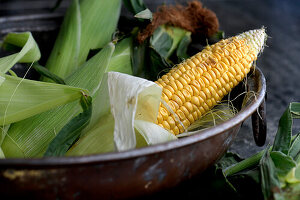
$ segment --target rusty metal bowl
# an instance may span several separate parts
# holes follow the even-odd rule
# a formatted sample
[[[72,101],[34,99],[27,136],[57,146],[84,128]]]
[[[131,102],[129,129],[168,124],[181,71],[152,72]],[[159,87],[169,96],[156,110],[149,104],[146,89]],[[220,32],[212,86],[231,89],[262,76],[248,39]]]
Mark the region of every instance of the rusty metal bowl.
[[[226,151],[237,134],[243,121],[254,114],[253,121],[254,135],[258,144],[262,145],[265,138],[265,124],[263,120],[257,116],[257,111],[262,112],[259,116],[264,116],[264,102],[266,90],[266,81],[260,69],[256,68],[252,75],[248,77],[248,86],[258,95],[236,115],[231,119],[221,124],[209,129],[200,131],[194,135],[166,143],[123,152],[102,154],[78,157],[63,157],[28,159],[0,159],[0,190],[1,198],[5,197],[25,199],[118,199],[135,197],[152,193],[161,190],[172,187],[194,175],[202,172],[217,161]]]

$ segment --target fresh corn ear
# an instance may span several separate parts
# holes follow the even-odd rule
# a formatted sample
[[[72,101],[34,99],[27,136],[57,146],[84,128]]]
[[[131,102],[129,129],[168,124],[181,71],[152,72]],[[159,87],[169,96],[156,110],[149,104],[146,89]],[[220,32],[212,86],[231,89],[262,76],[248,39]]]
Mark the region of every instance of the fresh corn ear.
[[[262,49],[265,43],[266,35],[264,28],[260,29],[252,30],[230,38],[221,41],[213,45],[207,47],[201,52],[181,63],[155,82],[162,88],[162,99],[165,103],[160,104],[157,120],[158,125],[168,130],[172,133],[176,135],[185,131],[193,122],[197,120],[214,106],[238,84],[246,75],[250,70],[252,63],[256,60],[259,53]]]
[[[99,91],[106,97],[110,97],[94,103],[99,102],[107,115],[96,121],[96,125],[80,138],[76,144],[69,151],[66,155],[83,155],[95,153],[102,153],[115,150],[120,151],[128,150],[137,147],[165,142],[172,140],[176,140],[179,132],[184,132],[188,125],[200,117],[222,99],[238,82],[242,80],[249,71],[252,64],[263,47],[266,36],[264,29],[261,29],[247,32],[220,42],[207,48],[170,71],[155,83],[144,79],[116,72],[108,72],[103,81],[102,87]]]

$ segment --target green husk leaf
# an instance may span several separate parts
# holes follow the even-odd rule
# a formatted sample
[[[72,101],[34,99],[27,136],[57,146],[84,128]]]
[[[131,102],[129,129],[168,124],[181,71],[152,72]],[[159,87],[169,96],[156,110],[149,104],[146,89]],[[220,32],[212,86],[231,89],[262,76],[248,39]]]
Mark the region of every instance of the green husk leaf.
[[[298,119],[300,118],[300,103],[294,102],[292,102],[291,105],[291,109],[292,117]]]
[[[276,168],[270,156],[270,154],[268,150],[265,150],[264,154],[261,159],[259,164],[261,164],[259,166],[261,178],[261,186],[264,197],[265,200],[270,199],[274,192],[275,193],[280,192],[280,182],[277,175],[276,170]]]
[[[116,44],[116,47],[114,52],[112,56],[108,67],[106,71],[108,72],[110,71],[114,71],[128,74],[132,74],[131,55],[131,50],[132,38],[126,38]],[[93,98],[93,111],[90,124],[86,127],[82,133],[82,135],[84,135],[88,133],[90,129],[98,123],[99,123],[99,119],[110,112],[109,101],[109,96],[107,84],[107,74],[104,74],[103,81],[102,80],[103,85],[101,85],[99,89],[95,95],[95,98]],[[101,104],[97,103],[101,101]]]
[[[83,89],[74,87],[37,81],[29,80],[2,74],[1,77],[5,79],[5,80],[0,87],[0,93],[2,94],[0,98],[0,123],[2,126],[22,120],[61,105],[62,105],[80,98],[82,94]]]
[[[146,9],[134,15],[134,17],[141,19],[147,19],[152,20],[152,13],[147,7]]]
[[[274,164],[276,168],[276,171],[279,177],[283,177],[287,175],[290,171],[292,168],[296,167],[296,164],[292,157],[289,156],[281,152],[273,151],[269,153],[271,154],[270,155]]]
[[[147,58],[146,53],[147,55],[147,42],[145,42],[142,44],[137,46],[133,46],[131,59],[133,74],[135,76],[141,77],[145,77],[146,76],[145,71],[146,71],[145,69],[146,67],[145,66],[147,62],[146,60]]]
[[[184,60],[185,59],[189,58],[189,54],[188,56],[187,51],[189,45],[191,42],[191,33],[189,32],[187,32],[185,36],[181,39],[178,45],[178,47],[176,51],[176,54],[179,59],[180,62]]]
[[[107,114],[102,117],[96,125],[85,134],[70,148],[66,155],[69,156],[76,156],[93,154],[100,153],[104,153],[111,152],[115,151],[114,141],[114,137],[113,133],[114,129],[114,119],[112,115],[111,114]]]
[[[132,38],[125,38],[116,44],[116,47],[114,52],[111,58],[107,71],[114,71],[128,74],[132,75],[133,71],[132,73],[131,55],[132,47]]]
[[[292,136],[292,128],[293,118],[299,118],[300,116],[300,103],[299,103],[294,102],[290,103],[288,107],[280,119],[277,132],[275,138],[273,147],[273,151],[280,151],[286,154],[288,154],[290,148]]]
[[[284,177],[284,181],[290,184],[296,183],[300,183],[300,168],[298,164],[297,166],[291,169],[288,174]]]
[[[224,31],[218,31],[218,32],[214,34],[214,35],[209,38],[209,43],[212,44],[213,44],[225,38],[225,34]]]
[[[77,102],[73,102],[60,107],[40,114],[14,124],[10,128],[8,132],[8,137],[6,137],[2,145],[2,148],[6,157],[38,157],[43,155],[48,145],[59,131],[61,130],[66,123],[81,112],[80,106]],[[90,96],[94,98],[96,92],[99,88],[101,84],[103,76],[107,68],[115,46],[111,43],[94,56],[74,73],[65,79],[66,83],[73,86],[83,88],[89,91]]]
[[[246,159],[243,160],[237,163],[227,167],[224,169],[223,170],[224,175],[226,176],[230,176],[240,172],[241,171],[251,168],[259,164],[259,162],[261,159],[264,153],[264,151],[260,151],[262,152],[259,152]],[[270,149],[269,150],[270,152]]]
[[[163,27],[164,26],[159,26],[154,32],[151,38],[150,39],[150,44],[156,51],[158,53],[163,57],[166,58],[169,56],[169,52],[171,48],[173,43],[173,39],[166,31]]]
[[[187,36],[186,41],[182,41],[185,42],[187,43],[185,44],[186,46],[190,39],[191,41],[191,32],[185,30],[177,27],[163,25],[162,27],[168,34],[172,39],[173,40],[172,45],[168,52],[167,57],[164,58],[169,58],[179,46],[180,42]]]
[[[88,54],[91,49],[96,49],[104,47],[111,39],[116,28],[119,17],[121,5],[121,0],[100,0],[102,1],[97,0],[81,1],[74,0],[66,14],[63,24],[50,56],[47,62],[46,67],[53,73],[64,79],[73,72],[86,61]]]
[[[136,146],[136,141],[134,129],[134,119],[135,119],[138,100],[138,96],[142,91],[146,89],[158,91],[159,90],[161,94],[161,88],[153,82],[143,79],[115,72],[108,72],[108,83],[110,102],[111,108],[111,112],[114,117],[115,121],[114,135],[114,139],[117,149],[117,150],[121,151],[131,149]],[[149,102],[153,102],[150,98]],[[151,103],[149,106],[152,107]],[[158,106],[157,111],[158,113]],[[153,111],[156,112],[156,110]]]
[[[79,60],[79,49],[81,48],[80,44],[81,34],[81,17],[80,8],[78,0],[73,0],[65,15],[64,20],[61,27],[53,48],[45,66],[50,72],[64,79],[68,76],[80,66],[85,60]],[[46,81],[50,81],[50,79],[44,77],[43,80]]]
[[[108,72],[104,79],[103,84],[99,90],[104,97],[101,102],[102,110],[98,111],[98,116],[102,116],[102,118],[92,121],[87,131],[70,151],[69,155],[82,155],[84,151],[86,154],[106,152],[114,150],[121,151],[131,149],[137,146],[140,147],[141,143],[145,144],[144,140],[145,140],[150,144],[167,141],[175,137],[169,133],[159,136],[152,134],[154,130],[148,127],[144,124],[152,122],[151,126],[155,122],[161,98],[161,88],[153,82],[143,79],[116,72]],[[114,123],[109,122],[110,126],[109,128],[108,124],[103,122],[107,118],[114,118]],[[140,123],[135,128],[140,130],[140,133],[135,133],[134,125],[139,119]],[[95,148],[86,148],[83,143],[89,146],[89,142]],[[137,136],[140,143],[136,144],[136,138]],[[141,139],[139,134],[143,135],[145,139]],[[108,144],[102,145],[104,139]],[[105,133],[101,133],[100,130],[105,130]],[[94,145],[96,140],[98,145]],[[110,148],[115,145],[116,148]]]
[[[90,0],[88,1],[80,1],[81,21],[81,38],[80,42],[79,63],[80,63],[85,61],[89,53],[90,49],[96,49],[103,48],[107,43],[111,41],[112,36],[116,29],[120,14],[121,6],[121,0]]]
[[[231,152],[227,152],[219,161],[218,160],[217,167],[223,169],[221,170],[225,170],[227,168],[240,162],[243,160],[240,156],[236,154]]]
[[[0,136],[1,136],[0,139],[0,147],[8,130],[10,126],[11,125],[6,125],[4,126],[0,126],[1,135]]]
[[[50,79],[56,83],[65,85],[66,84],[64,80],[58,76],[52,73],[46,68],[42,66],[37,63],[34,63],[32,66],[37,72],[45,77],[49,78]]]
[[[41,55],[37,44],[32,36],[30,32],[26,32],[22,33],[9,33],[9,34],[5,36],[3,43],[3,48],[7,50],[7,46],[11,46],[20,47],[22,48],[19,53],[17,53],[4,57],[0,58],[0,72],[6,73],[9,69],[13,67],[17,62],[24,63],[31,63],[36,61],[40,59]]]
[[[289,151],[288,155],[292,157],[295,160],[297,160],[298,156],[299,158],[300,152],[300,131],[293,140],[290,148]]]
[[[156,81],[161,72],[162,72],[168,68],[168,70],[172,67],[153,47],[149,47],[149,42],[145,41],[143,44],[136,46],[133,47],[132,59],[133,75],[136,76],[148,79],[149,80]]]
[[[79,137],[81,132],[88,124],[90,120],[92,113],[92,101],[91,97],[82,96],[81,101],[81,105],[84,111],[75,117],[64,126],[58,134],[51,142],[48,147],[44,155],[45,156],[47,157],[52,156],[61,156],[65,155],[67,151],[71,146]]]
[[[0,149],[0,159],[6,158],[5,157],[5,156],[3,152],[1,146]]]
[[[147,76],[146,74],[147,79],[154,81],[156,81],[158,78],[161,72],[165,71],[169,71],[170,70],[172,66],[166,61],[164,57],[163,57],[154,49],[150,47],[149,50],[149,54],[150,60],[149,65],[150,65],[148,69],[146,69],[147,71]]]
[[[147,145],[151,145],[156,144],[167,142],[172,140],[176,140],[177,138],[175,135],[169,132],[165,129],[152,122],[141,120],[135,120],[134,125],[134,126],[138,133],[142,135]],[[137,144],[140,147],[143,145]],[[144,142],[142,141],[137,141],[140,142]]]
[[[151,38],[150,39],[150,44],[160,55],[166,59],[168,59],[174,52],[177,48],[178,53],[181,54],[185,54],[187,49],[187,47],[191,40],[191,32],[189,32],[183,29],[176,27],[164,25],[162,25],[155,30]]]
[[[12,70],[8,70],[8,72],[11,76],[16,77],[18,77],[16,73]]]
[[[289,105],[285,112],[283,114],[279,121],[278,129],[276,134],[274,142],[272,151],[280,151],[286,154],[288,154],[288,150],[289,151],[292,134],[292,120],[291,109],[291,105]]]

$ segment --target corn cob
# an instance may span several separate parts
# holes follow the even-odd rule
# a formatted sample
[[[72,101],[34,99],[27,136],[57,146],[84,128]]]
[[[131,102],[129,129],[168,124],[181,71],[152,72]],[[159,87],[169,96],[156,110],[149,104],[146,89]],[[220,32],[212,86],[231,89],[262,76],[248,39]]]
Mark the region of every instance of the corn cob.
[[[157,124],[176,135],[185,131],[188,126],[197,120],[214,106],[238,84],[246,75],[249,72],[253,62],[257,59],[258,54],[262,49],[264,45],[266,37],[265,30],[263,29],[252,30],[230,38],[221,41],[213,45],[207,47],[201,52],[181,63],[160,78],[156,82],[162,89],[162,99],[166,104],[160,104],[157,120]]]

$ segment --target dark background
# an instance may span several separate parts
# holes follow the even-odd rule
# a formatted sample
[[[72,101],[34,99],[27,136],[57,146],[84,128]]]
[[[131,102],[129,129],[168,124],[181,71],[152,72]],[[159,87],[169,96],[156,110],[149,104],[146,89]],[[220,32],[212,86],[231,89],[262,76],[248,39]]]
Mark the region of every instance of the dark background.
[[[224,30],[226,38],[227,37],[252,29],[260,28],[264,26],[268,35],[267,46],[261,56],[258,58],[257,65],[263,72],[267,81],[267,116],[268,130],[267,143],[272,144],[277,129],[278,121],[280,117],[290,102],[295,101],[300,101],[300,37],[300,0],[202,0],[203,5],[216,13],[220,23],[220,30]],[[34,36],[41,32],[56,32],[69,1],[65,0],[55,12],[50,12],[56,1],[52,0],[0,0],[0,35],[1,39],[6,33],[13,31],[32,31]],[[210,196],[212,199],[217,196],[210,191],[204,191],[203,181],[205,181],[205,174],[188,181],[177,187],[149,198],[150,199],[171,198],[176,199],[206,197]],[[249,156],[265,147],[256,147],[252,135],[252,130],[250,120],[247,120],[243,125],[238,136],[231,147],[230,150],[238,153],[243,156]],[[186,0],[166,0],[162,1],[156,0],[145,0],[146,5],[154,12],[158,5],[164,4],[184,3]],[[294,132],[300,131],[300,125],[299,121],[295,121],[294,126]],[[124,8],[121,14],[128,15]],[[41,51],[47,52],[47,49],[41,49]]]

